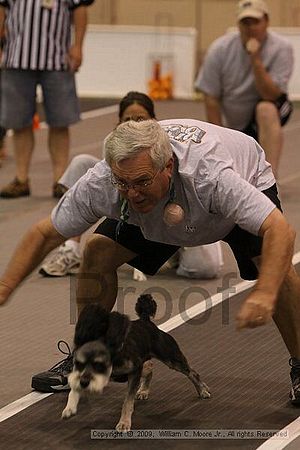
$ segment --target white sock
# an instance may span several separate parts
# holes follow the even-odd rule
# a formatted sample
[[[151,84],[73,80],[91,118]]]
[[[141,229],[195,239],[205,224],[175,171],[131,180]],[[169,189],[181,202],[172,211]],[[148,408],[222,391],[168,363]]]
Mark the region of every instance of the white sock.
[[[80,243],[71,239],[68,239],[65,243],[64,245],[68,248],[73,250],[77,257],[80,257]]]

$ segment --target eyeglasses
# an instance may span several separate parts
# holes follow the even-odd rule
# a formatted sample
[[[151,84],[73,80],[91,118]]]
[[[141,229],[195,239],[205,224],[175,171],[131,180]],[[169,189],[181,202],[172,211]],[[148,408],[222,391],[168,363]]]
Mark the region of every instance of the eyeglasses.
[[[118,190],[123,191],[128,191],[129,189],[133,189],[137,191],[140,191],[146,188],[152,184],[155,178],[159,172],[159,169],[154,175],[153,177],[141,180],[134,183],[127,183],[122,181],[116,177],[112,174],[111,177],[111,182]]]

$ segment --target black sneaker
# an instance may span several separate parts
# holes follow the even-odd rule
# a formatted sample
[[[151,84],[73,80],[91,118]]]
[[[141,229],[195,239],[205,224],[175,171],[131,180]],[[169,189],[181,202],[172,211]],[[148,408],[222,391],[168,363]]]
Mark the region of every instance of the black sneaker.
[[[31,387],[36,390],[42,392],[46,392],[46,393],[63,391],[70,390],[68,383],[68,374],[72,371],[73,365],[73,356],[69,346],[66,342],[62,340],[58,342],[57,346],[60,352],[68,356],[64,359],[60,361],[52,367],[47,371],[37,374],[32,377]],[[61,343],[65,345],[68,351],[63,351],[61,347]]]
[[[290,375],[292,383],[291,391],[290,392],[290,396],[291,402],[293,405],[300,406],[300,360],[299,360],[295,358],[290,358],[289,363],[291,367]]]

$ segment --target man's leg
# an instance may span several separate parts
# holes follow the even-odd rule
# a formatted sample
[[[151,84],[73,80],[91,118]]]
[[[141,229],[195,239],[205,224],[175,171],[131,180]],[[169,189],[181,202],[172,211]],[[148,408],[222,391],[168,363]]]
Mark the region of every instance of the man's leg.
[[[36,106],[36,71],[27,70],[3,69],[1,74],[2,78],[1,83],[2,94],[1,117],[1,123],[5,128],[14,130],[13,141],[16,166],[16,178],[10,183],[1,189],[0,196],[6,198],[14,198],[30,194],[28,179],[29,169],[34,146],[34,136],[32,128],[32,118],[34,114]]]
[[[65,171],[68,165],[69,151],[69,131],[68,127],[49,127],[48,143],[53,167],[53,180],[55,184],[58,181]]]
[[[28,127],[14,130],[13,138],[14,146],[14,151],[16,166],[16,176],[14,180],[2,188],[0,192],[0,196],[4,198],[15,198],[30,195],[30,190],[28,174],[34,147],[34,137],[32,127]]]
[[[53,166],[53,178],[54,180],[53,193],[54,198],[59,198],[66,192],[57,186],[57,182],[67,168],[69,153],[69,126],[79,121],[80,117],[79,102],[76,93],[75,80],[74,73],[67,71],[41,71],[39,74],[39,81],[42,88],[45,113],[47,122],[49,126],[48,144]]]
[[[300,406],[300,278],[292,267],[286,277],[281,289],[278,300],[275,313],[273,317],[276,324],[287,347],[291,356],[289,363],[291,367],[290,375],[292,384],[290,394],[290,398],[293,405]]]
[[[130,250],[122,246],[106,236],[95,234],[90,237],[86,243],[83,255],[83,259],[78,276],[77,301],[78,315],[85,306],[91,302],[100,302],[103,307],[110,311],[113,307],[115,303],[118,291],[117,272],[118,267],[131,260],[137,255]]]
[[[32,126],[30,126],[25,128],[14,130],[13,139],[14,145],[14,149],[16,165],[16,176],[19,181],[23,183],[28,180],[28,175],[33,151],[34,147],[34,136]]]
[[[283,283],[278,299],[275,312],[273,316],[275,322],[288,349],[291,356],[300,360],[300,278],[297,274],[293,266],[291,266],[290,270]]]
[[[283,133],[278,112],[276,105],[271,102],[266,101],[262,101],[257,104],[256,111],[256,120],[258,127],[258,138],[259,142],[266,154],[266,160],[271,164],[275,177],[278,178],[278,170],[281,153],[283,145]]]
[[[279,293],[275,311],[273,315],[273,319],[278,328],[284,342],[290,354],[290,361],[291,371],[290,373],[292,384],[290,395],[291,402],[296,406],[300,406],[300,325],[300,278],[292,265],[283,283]],[[259,257],[256,263],[259,267]]]

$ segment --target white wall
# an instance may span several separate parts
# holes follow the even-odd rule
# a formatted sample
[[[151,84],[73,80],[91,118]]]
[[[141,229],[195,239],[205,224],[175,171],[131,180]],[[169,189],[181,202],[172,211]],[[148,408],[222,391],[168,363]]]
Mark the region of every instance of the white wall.
[[[277,32],[287,39],[291,44],[293,48],[294,52],[294,67],[293,71],[292,76],[289,83],[289,94],[292,100],[300,100],[300,30],[299,26],[294,28],[270,28],[274,31]]]
[[[195,74],[196,30],[192,28],[169,28],[130,26],[113,26],[89,25],[84,45],[84,57],[83,64],[77,75],[77,84],[79,96],[121,97],[130,90],[148,91],[147,81],[151,76],[151,61],[155,55],[161,55],[166,57],[166,64],[173,65],[174,85],[174,98],[190,98],[193,94],[193,85]]]

